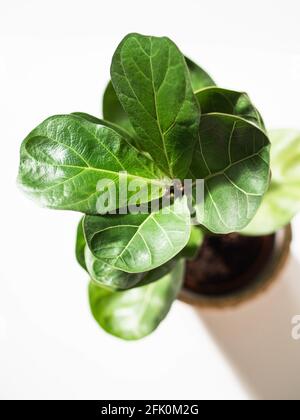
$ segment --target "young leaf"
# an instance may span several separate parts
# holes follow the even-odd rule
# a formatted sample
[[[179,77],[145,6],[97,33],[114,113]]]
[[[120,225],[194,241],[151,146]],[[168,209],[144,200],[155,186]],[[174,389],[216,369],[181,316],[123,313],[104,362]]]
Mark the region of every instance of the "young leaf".
[[[77,115],[62,115],[49,118],[32,131],[24,141],[21,148],[21,159],[19,175],[19,181],[26,193],[39,200],[41,204],[50,208],[72,210],[95,214],[104,211],[98,199],[104,191],[98,189],[98,182],[105,180],[111,181],[109,188],[116,188],[116,202],[112,201],[111,206],[108,210],[123,207],[134,193],[128,189],[127,194],[127,199],[118,197],[120,182],[140,181],[143,187],[139,202],[147,202],[162,195],[165,189],[165,181],[160,180],[161,174],[156,170],[152,161],[140,153],[123,137],[116,131],[99,120],[83,118]]]
[[[136,273],[149,271],[165,263],[174,257],[184,248],[188,241],[190,234],[190,214],[187,203],[186,197],[178,200],[171,206],[149,214],[137,214],[117,215],[101,217],[102,216],[86,216],[84,222],[84,230],[88,245],[95,257],[110,265],[112,267],[130,273]]]
[[[102,106],[103,116],[104,119],[120,126],[126,130],[136,140],[136,134],[129,120],[128,116],[124,110],[117,96],[111,81],[110,81],[107,86],[104,93]],[[211,78],[206,72],[191,60],[185,57],[186,63],[188,67],[190,75],[192,87],[194,91],[210,86],[214,86],[215,82]]]
[[[75,252],[77,261],[83,269],[87,271],[87,267],[85,261],[85,251],[86,243],[84,235],[83,226],[83,218],[82,218],[79,223],[77,228],[76,245]]]
[[[154,331],[165,317],[169,311],[173,302],[176,298],[182,284],[184,272],[184,265],[183,261],[179,261],[171,272],[159,280],[148,285],[121,292],[112,292],[101,288],[91,282],[89,286],[89,294],[91,310],[94,317],[97,322],[106,332],[123,339],[130,340],[134,340],[142,338]]]
[[[159,38],[134,34],[127,35],[117,49],[112,60],[111,73],[112,82],[117,95],[124,109],[128,115],[132,125],[138,136],[142,149],[149,153],[161,169],[172,178],[184,178],[188,171],[190,164],[194,147],[197,137],[200,115],[198,103],[193,93],[187,67],[183,56],[174,43],[167,38]]]
[[[194,92],[207,87],[214,86],[216,85],[212,78],[200,67],[195,63],[187,57],[185,58],[190,74],[191,81]]]
[[[195,93],[196,96],[200,105],[202,114],[215,113],[215,112],[239,116],[256,125],[263,130],[266,130],[261,116],[257,109],[255,108],[247,94],[243,92],[238,92],[224,89],[217,87],[209,87]]]
[[[252,124],[239,117],[216,113],[204,115],[200,124],[199,141],[191,167],[191,174],[196,179],[205,179],[205,193],[204,212],[199,211],[199,223],[214,233],[227,233],[242,229],[250,223],[261,203],[262,198],[268,188],[270,176],[269,163],[269,141],[264,132]]]
[[[248,235],[265,235],[274,233],[288,224],[292,219],[300,210],[300,132],[295,130],[275,130],[270,132],[271,146],[271,164],[272,178],[270,187],[266,194],[258,211],[251,223],[241,232]]]

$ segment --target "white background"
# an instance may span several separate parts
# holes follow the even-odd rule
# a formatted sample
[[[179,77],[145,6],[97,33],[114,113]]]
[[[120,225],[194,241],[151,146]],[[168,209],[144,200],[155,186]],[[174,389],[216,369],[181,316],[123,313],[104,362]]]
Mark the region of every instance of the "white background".
[[[255,302],[229,312],[201,312],[180,302],[175,303],[168,318],[153,335],[139,342],[123,342],[102,332],[90,315],[86,290],[88,278],[74,260],[75,229],[80,214],[39,209],[18,191],[15,184],[20,143],[29,131],[49,115],[79,111],[100,115],[101,93],[109,77],[110,59],[118,43],[125,34],[132,31],[156,35],[168,35],[178,44],[182,51],[208,70],[221,86],[248,91],[262,113],[268,127],[300,127],[300,0],[254,0],[247,2],[236,0],[150,0],[84,0],[0,0],[0,184],[1,190],[0,263],[0,398],[141,399],[217,399],[300,398],[300,342],[291,340],[291,317],[300,313],[300,222],[294,224],[293,258],[278,286]]]

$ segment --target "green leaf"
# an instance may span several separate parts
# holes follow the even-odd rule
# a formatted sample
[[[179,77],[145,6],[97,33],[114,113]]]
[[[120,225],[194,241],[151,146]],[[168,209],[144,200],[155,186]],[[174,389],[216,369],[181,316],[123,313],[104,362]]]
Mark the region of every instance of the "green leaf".
[[[135,139],[138,138],[129,120],[128,116],[124,110],[117,96],[111,81],[110,81],[107,86],[104,93],[103,98],[102,108],[103,112],[103,118],[122,127]],[[206,72],[191,60],[187,58],[185,58],[189,71],[193,90],[196,91],[203,88],[210,86],[214,86],[215,82],[211,78]]]
[[[178,258],[177,257],[156,268],[145,273],[143,279],[134,287],[139,287],[144,286],[150,284],[159,280],[163,277],[165,276],[172,271],[178,262]]]
[[[265,235],[274,233],[290,223],[292,219],[300,210],[300,132],[295,130],[275,130],[270,132],[271,146],[271,165],[272,177],[271,184],[256,215],[252,221],[241,233],[249,235]]]
[[[191,81],[194,92],[207,87],[211,86],[215,86],[215,83],[211,77],[201,68],[198,65],[188,58],[185,58],[190,74]]]
[[[150,271],[170,260],[175,256],[184,248],[188,241],[190,234],[190,215],[186,197],[179,199],[171,206],[149,214],[134,214],[106,216],[85,216],[84,225],[85,236],[89,247],[94,256],[114,268],[131,273],[136,273]]]
[[[198,103],[193,93],[186,63],[184,57],[174,43],[167,38],[161,38],[131,34],[126,36],[117,49],[112,60],[111,76],[115,91],[137,134],[140,142],[141,148],[150,154],[160,168],[171,178],[184,178],[188,171],[197,137],[200,115]]]
[[[87,271],[87,267],[85,261],[85,253],[86,241],[84,236],[83,225],[83,218],[82,218],[79,223],[77,228],[76,245],[75,252],[77,261],[83,269]]]
[[[268,189],[270,176],[269,163],[269,141],[264,132],[252,124],[239,117],[216,113],[204,115],[200,124],[199,141],[191,167],[191,175],[196,179],[204,179],[205,185],[205,196],[203,212],[201,203],[197,209],[199,223],[203,225],[213,233],[227,233],[243,229],[252,219],[260,206],[263,196]]]
[[[87,246],[83,229],[83,217],[78,224],[76,246],[76,258],[81,267],[89,273],[93,281],[100,286],[113,290],[125,290],[134,287],[143,286],[151,283],[163,277],[173,269],[176,263],[175,259],[169,261],[163,265],[151,271],[143,273],[127,273],[113,268],[101,260],[97,259],[91,252]]]
[[[155,330],[168,313],[181,287],[184,273],[184,262],[179,260],[172,272],[154,283],[144,286],[121,292],[111,292],[96,286],[92,281],[89,286],[89,294],[91,310],[94,317],[98,324],[107,332],[122,339],[131,340],[136,340],[146,336]]]
[[[192,260],[197,257],[198,254],[205,237],[204,231],[201,227],[197,226],[192,226],[189,240],[186,246],[181,252],[179,255],[183,258],[186,258]]]
[[[125,129],[120,126],[109,121],[104,121],[98,118],[86,113],[78,112],[77,112],[70,114],[76,116],[92,123],[98,125],[104,125],[109,128],[110,128],[115,131],[131,145],[136,148],[136,146],[133,138]]]
[[[125,290],[133,287],[139,283],[145,276],[146,273],[129,273],[116,269],[99,259],[95,257],[87,246],[85,248],[85,260],[88,271],[93,281],[97,284],[101,286],[116,290]]]
[[[252,103],[247,93],[228,90],[217,87],[210,87],[196,92],[196,96],[200,105],[202,114],[215,113],[215,112],[239,116],[265,130],[265,127],[261,115]]]
[[[130,122],[128,117],[121,104],[117,96],[111,81],[110,81],[107,86],[104,92],[102,110],[103,108],[103,118],[108,121],[109,121],[118,125],[127,131],[134,138],[137,136]]]
[[[105,263],[101,260],[97,259],[91,252],[87,246],[85,248],[85,260],[88,272],[91,276],[92,281],[99,286],[106,288],[112,291],[120,291],[143,286],[149,284],[158,280],[164,276],[172,270],[176,263],[175,259],[171,260],[164,264],[150,271],[142,273],[128,273],[114,268]]]
[[[139,152],[119,133],[100,120],[90,117],[83,118],[77,115],[52,116],[34,129],[24,141],[21,148],[21,159],[19,175],[19,181],[24,191],[45,206],[56,209],[74,210],[93,214],[105,211],[104,204],[98,200],[103,193],[97,186],[99,181],[108,180],[109,184],[109,191],[116,189],[116,203],[111,201],[109,210],[126,206],[128,201],[136,193],[127,189],[127,199],[119,196],[119,184],[126,182],[137,181],[142,184],[140,199],[141,203],[150,201],[164,193],[166,186],[166,180],[161,180],[161,173],[155,169],[153,162]]]

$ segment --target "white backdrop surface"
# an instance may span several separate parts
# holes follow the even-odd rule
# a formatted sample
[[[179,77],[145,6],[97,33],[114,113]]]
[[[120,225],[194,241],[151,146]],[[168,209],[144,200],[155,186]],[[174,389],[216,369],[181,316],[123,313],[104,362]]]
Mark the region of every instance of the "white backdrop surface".
[[[87,298],[87,277],[77,264],[74,257],[75,228],[80,215],[75,213],[59,212],[38,208],[18,191],[15,184],[20,143],[29,131],[49,115],[79,111],[99,115],[102,92],[109,77],[110,60],[116,46],[123,36],[130,32],[169,36],[178,44],[182,51],[208,70],[220,85],[238,90],[247,90],[261,112],[268,127],[300,128],[300,2],[296,0],[209,1],[197,0],[153,0],[149,2],[138,0],[85,0],[0,0],[0,74],[1,150],[0,183],[1,190],[0,251],[0,398],[43,399],[233,399],[300,398],[300,342],[291,340],[291,318],[300,312],[300,219],[295,221],[291,261],[280,281],[270,292],[244,307],[224,312],[197,311],[186,304],[176,302],[166,320],[153,335],[139,342],[123,342],[102,332],[90,315]]]

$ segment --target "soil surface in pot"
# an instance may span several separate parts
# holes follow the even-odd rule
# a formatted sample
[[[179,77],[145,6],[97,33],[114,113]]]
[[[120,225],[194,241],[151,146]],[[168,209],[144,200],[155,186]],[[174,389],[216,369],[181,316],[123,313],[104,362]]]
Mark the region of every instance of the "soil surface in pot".
[[[246,237],[235,233],[227,235],[219,235],[207,237],[204,242],[196,259],[192,261],[188,261],[185,280],[184,287],[192,292],[204,295],[221,295],[228,294],[246,287],[256,279],[258,275],[264,268],[268,262],[274,246],[275,235],[259,237]]]

